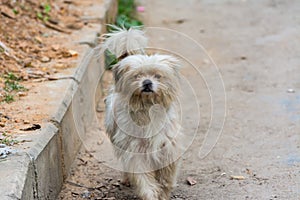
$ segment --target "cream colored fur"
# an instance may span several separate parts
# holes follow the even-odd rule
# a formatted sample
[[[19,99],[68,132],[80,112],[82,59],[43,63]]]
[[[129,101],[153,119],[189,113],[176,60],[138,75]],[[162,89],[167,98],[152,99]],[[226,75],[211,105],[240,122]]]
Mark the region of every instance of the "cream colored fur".
[[[113,68],[115,83],[106,99],[106,113],[105,124],[107,133],[114,147],[116,155],[122,162],[124,169],[124,181],[134,185],[138,195],[144,200],[166,200],[170,198],[170,193],[175,182],[178,169],[178,162],[183,149],[181,146],[181,134],[177,106],[179,87],[179,67],[177,59],[168,55],[147,55],[138,54],[128,56],[117,63]],[[104,46],[111,47],[110,51],[118,54],[118,55],[131,52],[132,48],[126,48],[132,45],[127,42],[138,41],[144,37],[143,32],[132,29],[128,31],[122,30],[111,34]],[[146,79],[151,80],[153,88],[153,92],[143,92],[143,83]],[[144,42],[141,42],[141,52],[143,52]],[[133,47],[140,43],[136,42]]]
[[[103,50],[108,50],[118,58],[126,54],[130,55],[140,53],[144,53],[144,49],[146,48],[148,40],[145,36],[143,31],[142,31],[138,29],[131,28],[128,30],[123,29],[113,25],[109,26],[114,30],[113,32],[102,35],[102,37],[105,41],[101,46]]]

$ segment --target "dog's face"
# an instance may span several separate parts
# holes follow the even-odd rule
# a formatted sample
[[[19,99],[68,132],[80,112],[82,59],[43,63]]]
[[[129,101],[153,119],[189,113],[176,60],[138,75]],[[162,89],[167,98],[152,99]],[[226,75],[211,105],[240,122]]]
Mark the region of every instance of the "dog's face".
[[[170,103],[176,99],[179,88],[179,67],[177,59],[170,56],[164,55],[154,55],[150,56],[144,55],[133,55],[127,57],[122,60],[113,68],[115,81],[115,88],[116,92],[120,93],[129,100],[129,104],[135,104],[139,106],[146,105],[160,104],[166,107],[170,105]]]

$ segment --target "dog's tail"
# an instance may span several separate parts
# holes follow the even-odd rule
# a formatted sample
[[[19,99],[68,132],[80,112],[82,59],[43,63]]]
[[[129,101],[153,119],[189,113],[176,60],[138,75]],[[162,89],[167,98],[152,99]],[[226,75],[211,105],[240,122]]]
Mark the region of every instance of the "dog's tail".
[[[112,25],[109,26],[115,31],[103,35],[104,41],[101,46],[101,49],[110,51],[110,53],[114,54],[118,60],[124,58],[129,55],[138,54],[144,54],[144,51],[147,46],[148,39],[145,37],[145,33],[137,27],[134,27],[127,30],[124,28],[122,28]]]

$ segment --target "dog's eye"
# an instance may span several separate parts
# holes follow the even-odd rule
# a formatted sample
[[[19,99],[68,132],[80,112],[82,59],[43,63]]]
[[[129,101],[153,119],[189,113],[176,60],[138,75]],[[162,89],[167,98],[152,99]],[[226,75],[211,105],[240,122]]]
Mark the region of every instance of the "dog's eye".
[[[134,76],[136,79],[143,77],[141,76],[145,76],[144,75],[143,73],[139,73]]]
[[[140,78],[142,76],[139,74],[137,74],[133,77],[135,77],[135,79]]]
[[[158,79],[162,78],[161,77],[161,75],[159,74],[155,74],[155,76],[154,77]]]

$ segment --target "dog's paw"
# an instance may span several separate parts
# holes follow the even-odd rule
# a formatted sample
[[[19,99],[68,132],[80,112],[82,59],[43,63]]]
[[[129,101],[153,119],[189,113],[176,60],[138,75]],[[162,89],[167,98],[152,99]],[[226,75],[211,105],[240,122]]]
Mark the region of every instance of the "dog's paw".
[[[130,182],[128,178],[124,178],[123,180],[122,178],[121,184],[127,187],[130,187],[131,186]]]

